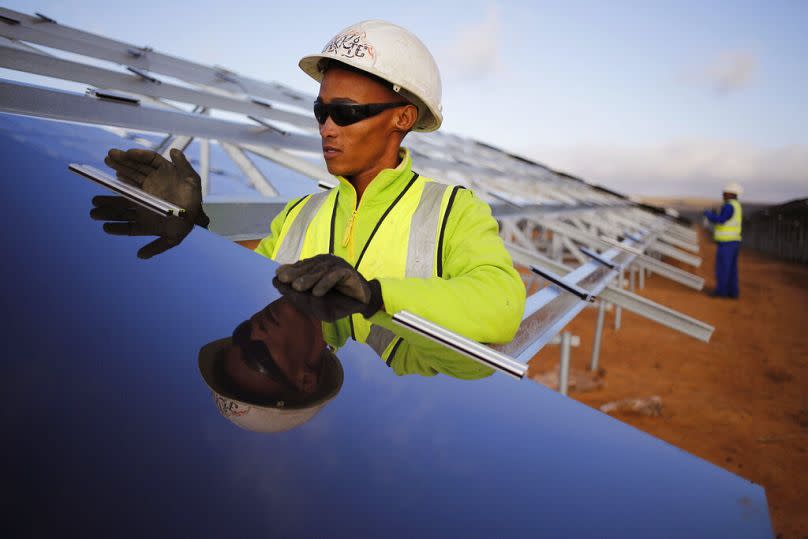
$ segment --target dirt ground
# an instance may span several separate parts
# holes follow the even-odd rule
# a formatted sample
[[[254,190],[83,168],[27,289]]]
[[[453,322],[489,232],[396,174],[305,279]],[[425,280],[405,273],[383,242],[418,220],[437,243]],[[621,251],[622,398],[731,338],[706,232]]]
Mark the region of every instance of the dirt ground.
[[[577,392],[571,389],[570,396],[594,408],[615,400],[661,396],[662,410],[659,416],[652,417],[629,412],[615,413],[616,417],[644,431],[765,487],[775,533],[782,538],[808,538],[808,266],[784,263],[742,250],[739,264],[740,300],[716,299],[655,275],[649,278],[641,295],[716,326],[710,343],[706,344],[623,310],[621,330],[614,331],[614,312],[607,313],[600,359],[603,388]],[[572,349],[572,374],[584,375],[590,359],[597,309],[587,309],[566,328],[581,338],[580,347]],[[529,376],[536,378],[558,369],[559,346],[549,346],[530,362]],[[707,289],[714,287],[714,244],[702,234],[701,255],[704,259],[701,269],[679,266],[705,277]]]

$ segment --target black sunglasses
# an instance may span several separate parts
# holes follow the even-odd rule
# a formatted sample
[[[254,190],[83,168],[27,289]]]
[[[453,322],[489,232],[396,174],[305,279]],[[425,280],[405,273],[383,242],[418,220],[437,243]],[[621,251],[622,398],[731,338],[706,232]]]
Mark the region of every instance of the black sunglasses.
[[[378,114],[385,110],[411,104],[406,102],[364,104],[338,103],[327,104],[318,99],[314,103],[314,114],[319,124],[324,124],[329,115],[337,126],[345,126],[353,124]]]
[[[286,388],[297,391],[297,388],[276,363],[270,352],[264,343],[259,341],[255,341],[251,339],[251,321],[247,320],[238,325],[232,335],[232,340],[233,344],[241,349],[242,353],[242,357],[249,367],[258,372],[277,381]]]

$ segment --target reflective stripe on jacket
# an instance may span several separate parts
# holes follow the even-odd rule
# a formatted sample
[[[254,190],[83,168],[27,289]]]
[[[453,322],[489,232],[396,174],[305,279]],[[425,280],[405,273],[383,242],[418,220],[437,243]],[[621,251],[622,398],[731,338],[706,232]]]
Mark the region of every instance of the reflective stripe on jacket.
[[[323,326],[328,343],[339,347],[351,336],[372,346],[383,359],[390,359],[397,346],[396,360],[391,366],[399,373],[416,371],[422,374],[435,374],[435,368],[414,354],[400,353],[405,346],[394,336],[407,334],[391,322],[390,313],[407,310],[475,340],[492,343],[508,342],[516,332],[524,310],[525,289],[498,234],[498,227],[487,205],[467,190],[444,185],[412,173],[409,153],[404,151],[399,167],[382,171],[368,186],[358,206],[354,187],[342,177],[336,189],[291,202],[272,222],[271,233],[255,250],[283,264],[330,251],[350,262],[368,279],[377,278],[381,284],[385,308],[367,320],[358,315]]]
[[[733,210],[732,216],[728,220],[723,223],[717,223],[714,227],[714,240],[720,242],[741,241],[742,213],[741,204],[735,199],[730,199],[726,202],[732,206]]]

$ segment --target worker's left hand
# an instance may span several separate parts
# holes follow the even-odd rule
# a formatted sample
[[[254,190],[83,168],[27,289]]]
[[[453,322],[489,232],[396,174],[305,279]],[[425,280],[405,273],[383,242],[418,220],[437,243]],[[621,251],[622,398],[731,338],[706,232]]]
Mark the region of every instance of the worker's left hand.
[[[280,266],[276,272],[279,289],[286,295],[293,293],[303,294],[316,298],[322,298],[320,302],[309,302],[319,304],[326,303],[346,305],[336,310],[343,311],[351,309],[350,313],[342,314],[339,318],[348,314],[361,313],[366,317],[372,316],[383,304],[380,284],[376,281],[368,281],[344,259],[331,254],[322,254],[311,258]],[[351,299],[354,303],[350,308],[344,299]]]
[[[350,315],[359,313],[368,318],[378,310],[332,289],[322,296],[315,296],[309,292],[298,292],[288,285],[281,282],[276,276],[272,282],[275,287],[300,311],[319,320],[327,322],[333,322]],[[378,281],[371,281],[371,286],[378,285]]]

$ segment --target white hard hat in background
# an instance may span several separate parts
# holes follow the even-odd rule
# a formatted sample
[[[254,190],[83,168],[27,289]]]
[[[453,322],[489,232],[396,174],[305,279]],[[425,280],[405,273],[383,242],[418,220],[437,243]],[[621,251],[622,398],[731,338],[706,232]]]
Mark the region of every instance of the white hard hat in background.
[[[437,64],[428,49],[414,34],[399,26],[380,20],[368,20],[353,25],[341,31],[325,45],[321,53],[305,56],[300,60],[299,65],[302,70],[320,83],[324,75],[319,65],[321,60],[326,59],[338,61],[381,78],[391,83],[394,90],[417,107],[419,114],[413,131],[436,131],[442,123],[442,107],[441,102],[442,86]]]
[[[743,188],[737,183],[731,182],[724,187],[723,192],[733,194],[740,196],[743,192]]]
[[[224,369],[222,365],[227,350],[232,346],[232,338],[224,338],[210,343],[202,348],[199,355],[199,367],[201,375],[211,391],[213,399],[221,415],[241,428],[252,431],[265,433],[286,431],[301,425],[311,419],[338,394],[342,386],[344,375],[341,364],[334,354],[328,350],[324,350],[322,381],[319,390],[303,403],[289,404],[280,403],[272,404],[258,404],[250,402],[232,391],[223,377]]]

